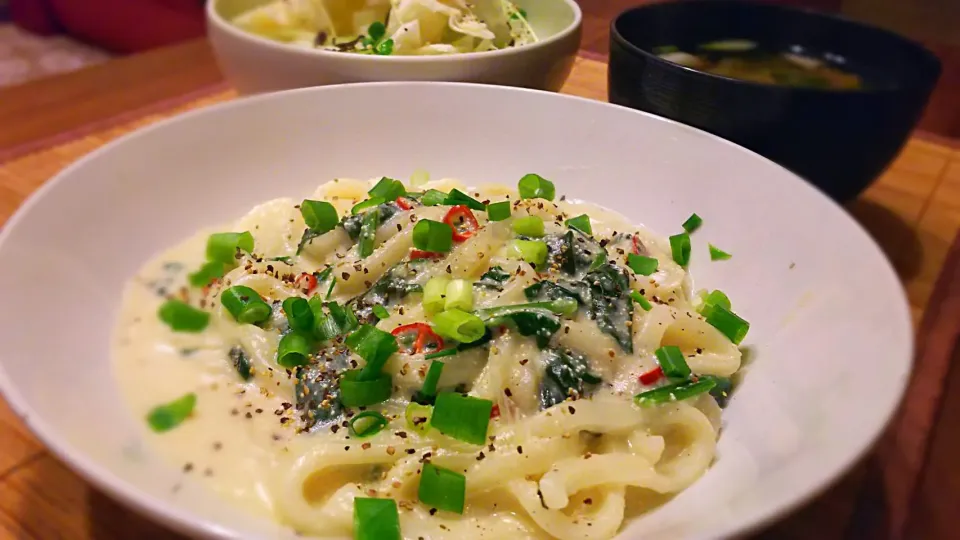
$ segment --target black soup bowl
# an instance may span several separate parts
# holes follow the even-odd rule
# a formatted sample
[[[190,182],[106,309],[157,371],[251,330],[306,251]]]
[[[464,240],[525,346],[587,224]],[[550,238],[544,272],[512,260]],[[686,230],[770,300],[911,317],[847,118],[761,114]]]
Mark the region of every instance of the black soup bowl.
[[[682,0],[640,6],[623,12],[612,22],[608,84],[609,101],[665,117],[708,131],[761,154],[800,175],[838,202],[848,201],[863,191],[897,155],[922,113],[940,73],[940,61],[921,45],[887,31],[839,17],[765,3],[721,0]],[[862,78],[862,89],[838,90],[798,87],[750,82],[702,72],[662,59],[652,51],[656,47],[671,46],[694,53],[701,44],[732,39],[753,41],[764,51],[795,52],[831,63]]]

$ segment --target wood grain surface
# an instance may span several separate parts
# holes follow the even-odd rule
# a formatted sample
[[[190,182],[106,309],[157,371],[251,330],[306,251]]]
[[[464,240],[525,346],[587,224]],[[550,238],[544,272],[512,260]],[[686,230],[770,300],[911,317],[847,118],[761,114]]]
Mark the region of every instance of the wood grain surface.
[[[757,535],[764,539],[956,538],[942,535],[960,498],[957,469],[951,466],[960,442],[950,423],[960,420],[960,400],[948,396],[940,408],[960,322],[960,285],[955,284],[956,265],[938,282],[960,224],[960,150],[915,137],[879,181],[848,208],[889,256],[905,285],[915,324],[928,312],[918,332],[919,353],[910,389],[900,412],[876,450],[826,492],[800,510]],[[232,91],[223,89],[206,45],[196,43],[125,60],[62,78],[59,82],[43,81],[0,94],[0,221],[5,221],[26,196],[70,162],[109,141],[142,126],[177,113],[234,97]],[[50,455],[4,404],[0,405],[0,538],[60,538],[83,539],[179,538],[131,513],[92,488]],[[563,92],[605,100],[605,64],[581,57]],[[147,89],[138,78],[148,74],[158,81]],[[128,80],[126,91],[113,85],[117,80]],[[174,60],[195,66],[170,64]]]

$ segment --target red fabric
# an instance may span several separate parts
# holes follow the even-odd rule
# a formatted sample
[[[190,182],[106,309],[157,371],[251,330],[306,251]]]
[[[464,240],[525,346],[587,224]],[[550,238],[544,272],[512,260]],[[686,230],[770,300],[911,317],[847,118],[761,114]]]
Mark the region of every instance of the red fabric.
[[[36,34],[47,35],[58,33],[62,30],[58,23],[48,0],[10,0],[8,8],[13,22],[20,27]]]

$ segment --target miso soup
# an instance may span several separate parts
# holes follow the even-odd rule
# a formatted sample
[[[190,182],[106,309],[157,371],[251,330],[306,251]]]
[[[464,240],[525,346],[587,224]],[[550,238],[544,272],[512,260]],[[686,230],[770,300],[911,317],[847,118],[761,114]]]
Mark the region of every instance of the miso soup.
[[[752,41],[739,39],[710,42],[699,45],[693,53],[682,51],[673,46],[656,47],[653,52],[665,60],[712,74],[754,82],[799,87],[845,90],[854,90],[864,87],[860,76],[842,69],[824,60],[791,52],[778,52],[765,50]]]

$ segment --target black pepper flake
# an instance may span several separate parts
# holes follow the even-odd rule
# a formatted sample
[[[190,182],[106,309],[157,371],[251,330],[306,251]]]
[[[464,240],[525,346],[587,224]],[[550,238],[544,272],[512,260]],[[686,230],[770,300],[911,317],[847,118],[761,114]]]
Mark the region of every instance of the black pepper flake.
[[[250,419],[252,419],[253,416],[251,412],[246,412],[245,414],[245,418]]]
[[[331,426],[331,432],[336,433],[339,431],[340,428],[341,427],[335,424]]]
[[[504,390],[504,394],[508,397],[512,397],[512,393],[510,389],[509,388],[505,388]]]
[[[345,281],[349,280],[350,274],[347,272],[342,272],[341,276]]]
[[[192,471],[194,467],[195,466],[191,463],[186,463],[183,468],[183,472],[188,473]]]
[[[591,505],[593,502],[591,498],[587,498],[582,502],[587,505]]]
[[[350,446],[345,446],[344,449],[345,451],[349,451],[350,450]]]
[[[409,448],[404,451],[409,455],[411,455],[416,453],[416,450],[412,448]]]
[[[496,450],[493,444],[492,443],[488,445],[488,449],[490,452],[494,452]]]
[[[477,461],[481,461],[486,457],[482,450],[481,450],[476,458]]]
[[[520,454],[524,453],[523,452],[522,446],[517,446],[517,452]]]
[[[401,438],[406,439],[408,435],[407,434],[406,432],[402,431],[398,432],[397,431],[396,435]]]
[[[367,442],[366,442],[361,445],[362,450],[366,450],[372,447],[371,443]]]
[[[216,452],[217,451],[221,450],[223,446],[221,442],[218,441],[213,443],[213,448]]]
[[[436,514],[437,512],[437,508],[432,508],[429,510],[429,514],[432,516]]]
[[[289,417],[284,417],[280,419],[280,423],[283,424],[285,424],[291,420]]]
[[[262,408],[258,408],[254,411],[258,414],[264,413]]]
[[[451,274],[452,274],[452,270],[451,265],[447,265],[445,269],[446,273]]]
[[[233,408],[231,411],[231,415],[234,416],[240,415],[239,414],[239,410],[237,408]]]

